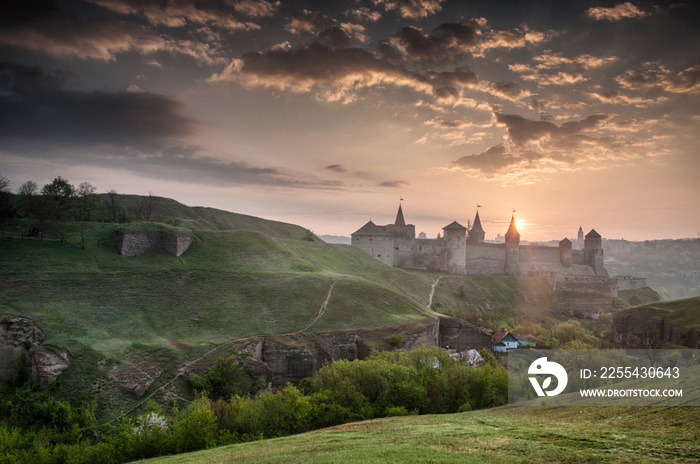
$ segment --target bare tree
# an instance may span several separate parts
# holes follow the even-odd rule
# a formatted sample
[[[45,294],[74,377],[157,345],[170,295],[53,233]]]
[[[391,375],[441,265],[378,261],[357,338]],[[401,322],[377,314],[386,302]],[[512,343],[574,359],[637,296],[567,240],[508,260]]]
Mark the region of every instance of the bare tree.
[[[0,176],[0,192],[5,192],[8,187],[10,183],[9,179],[1,175]]]
[[[150,190],[147,196],[142,196],[138,198],[137,205],[140,217],[146,222],[150,222],[151,218],[155,204],[156,198]]]

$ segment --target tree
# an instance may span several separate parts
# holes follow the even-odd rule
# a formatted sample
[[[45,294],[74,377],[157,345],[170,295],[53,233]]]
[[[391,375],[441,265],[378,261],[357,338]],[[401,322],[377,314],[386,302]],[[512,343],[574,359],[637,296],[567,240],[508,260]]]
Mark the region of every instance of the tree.
[[[155,197],[151,191],[149,191],[147,196],[142,196],[138,198],[137,204],[139,215],[143,221],[149,222],[152,214],[155,203]]]
[[[100,202],[98,196],[95,194],[96,188],[88,182],[84,182],[79,185],[76,195],[78,200],[78,219],[81,221],[90,221],[95,210],[100,206]]]
[[[100,201],[97,195],[95,194],[96,188],[88,182],[84,182],[79,185],[77,192],[78,204],[78,218],[80,221],[81,248],[85,249],[85,222],[90,221],[94,212],[100,205]]]
[[[117,218],[119,211],[119,206],[117,200],[118,194],[115,189],[111,189],[107,194],[108,198],[107,206],[111,222],[117,222]]]
[[[9,185],[10,181],[5,177],[1,175],[0,176],[0,192],[5,192],[7,189]]]
[[[9,179],[5,178],[4,176],[0,175],[0,228],[2,231],[2,235],[4,238],[4,219],[14,216],[14,211],[12,198],[12,194],[10,193],[8,188],[9,184]]]
[[[66,227],[62,220],[66,218],[73,205],[73,201],[75,197],[75,187],[62,177],[58,176],[51,183],[47,184],[42,187],[42,195],[47,208],[46,213],[46,219],[54,219],[58,221],[56,225],[61,239],[61,244],[65,244],[66,232]],[[53,202],[55,206],[49,204],[48,202]]]
[[[45,196],[53,200],[58,203],[60,215],[64,215],[69,211],[71,204],[76,192],[75,187],[66,180],[60,176],[58,176],[50,183],[43,186],[41,192]]]

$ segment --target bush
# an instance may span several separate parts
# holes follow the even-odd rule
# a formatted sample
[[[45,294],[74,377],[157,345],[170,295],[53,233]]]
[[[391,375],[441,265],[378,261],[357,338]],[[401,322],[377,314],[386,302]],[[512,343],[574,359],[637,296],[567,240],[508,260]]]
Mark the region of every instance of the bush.
[[[211,407],[211,401],[205,397],[202,396],[189,405],[180,418],[173,423],[172,434],[173,447],[177,453],[193,451],[212,447],[217,444],[217,420]]]

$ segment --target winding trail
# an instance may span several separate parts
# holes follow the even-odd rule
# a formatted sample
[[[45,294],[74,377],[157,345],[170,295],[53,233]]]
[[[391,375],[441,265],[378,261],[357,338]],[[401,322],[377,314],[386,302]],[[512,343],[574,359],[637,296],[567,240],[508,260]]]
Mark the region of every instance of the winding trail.
[[[318,320],[324,313],[328,304],[329,304],[332,294],[333,289],[337,281],[335,281],[331,286],[328,292],[326,299],[322,304],[316,317],[311,323],[304,328],[295,333],[301,333],[305,331],[315,324]]]
[[[433,309],[431,307],[436,285],[437,285],[441,278],[441,276],[439,276],[433,283],[431,287],[431,290],[429,296],[429,301],[427,306],[429,309]]]

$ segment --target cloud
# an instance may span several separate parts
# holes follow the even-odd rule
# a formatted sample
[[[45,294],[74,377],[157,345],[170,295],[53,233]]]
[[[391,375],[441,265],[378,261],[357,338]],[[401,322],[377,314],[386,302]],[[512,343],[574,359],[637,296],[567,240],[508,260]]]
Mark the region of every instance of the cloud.
[[[518,63],[509,65],[510,70],[523,75],[523,80],[534,82],[539,85],[552,86],[563,86],[577,84],[589,80],[583,74],[583,72],[615,62],[619,59],[614,56],[604,57],[600,57],[588,54],[584,54],[571,58],[554,53],[550,50],[546,50],[540,55],[533,58],[533,64],[526,64]]]
[[[19,8],[11,1],[6,3],[0,1],[0,45],[2,45],[34,51],[60,58],[69,58],[92,59],[107,61],[114,60],[118,53],[134,52],[142,54],[151,54],[161,50],[190,56],[203,63],[212,64],[218,60],[216,46],[193,40],[178,40],[161,37],[145,27],[132,22],[119,21],[103,17],[92,18],[70,15],[54,8]]]
[[[202,154],[203,148],[186,142],[187,137],[196,133],[198,127],[197,122],[182,115],[183,103],[170,97],[134,89],[119,92],[85,91],[70,90],[66,87],[72,76],[62,71],[49,72],[38,66],[31,67],[17,64],[0,63],[0,144],[4,153],[16,153],[27,157],[48,159],[56,163],[92,165],[127,170],[146,177],[197,183],[214,183],[218,185],[242,184],[275,187],[342,190],[344,184],[339,181],[322,179],[276,168],[255,166],[243,161],[227,161]]]
[[[384,181],[379,184],[379,186],[384,187],[393,188],[402,187],[409,184],[408,182],[399,180],[395,180],[391,181]]]
[[[382,43],[382,48],[387,58],[395,60],[405,60],[429,63],[443,63],[471,56],[471,52],[476,48],[479,38],[480,23],[476,20],[471,20],[460,23],[445,23],[438,26],[428,34],[424,34],[421,29],[413,26],[402,27],[394,36]]]
[[[672,93],[693,93],[700,92],[700,65],[693,66],[677,73],[672,72],[668,67],[657,63],[645,63],[641,70],[628,70],[623,74],[616,78],[617,82],[623,87],[630,90],[647,90],[657,88],[661,88],[666,91]]]
[[[621,4],[618,4],[611,8],[601,7],[593,7],[586,10],[588,16],[596,20],[618,21],[624,18],[633,18],[646,16],[647,14],[630,2],[626,2]]]
[[[669,100],[665,97],[649,98],[636,97],[628,95],[615,91],[609,91],[605,92],[593,92],[588,95],[603,103],[610,104],[618,104],[631,105],[640,108],[644,108],[657,105]]]
[[[351,38],[343,28],[339,26],[334,25],[319,32],[318,37],[322,42],[330,46],[335,47],[345,47],[350,44]]]
[[[514,114],[494,113],[497,124],[505,127],[507,132],[506,142],[495,145],[483,152],[464,156],[450,163],[448,167],[452,169],[460,169],[488,179],[498,180],[505,184],[516,182],[523,183],[533,182],[543,174],[582,169],[594,169],[614,161],[622,161],[639,156],[631,151],[635,143],[630,139],[624,138],[626,134],[630,136],[638,132],[642,138],[640,125],[624,127],[620,124],[609,124],[611,116],[604,114],[595,114],[587,117],[558,124],[548,121],[530,119]]]
[[[374,0],[374,4],[378,6],[382,6],[388,11],[397,10],[402,18],[416,19],[424,18],[430,15],[440,12],[442,8],[440,4],[446,0]]]
[[[628,70],[623,75],[617,76],[616,80],[624,88],[632,90],[639,90],[653,88],[659,86],[663,86],[666,81],[670,71],[664,66],[654,63],[646,63],[643,70]]]
[[[41,66],[31,67],[17,64],[1,63],[0,71],[0,140],[20,144],[24,141],[49,143],[58,142],[76,146],[110,145],[115,146],[137,146],[145,149],[161,146],[167,140],[192,134],[196,131],[196,122],[180,114],[184,103],[167,96],[146,92],[124,91],[120,92],[86,91],[67,90],[68,75],[62,71],[47,72]]]
[[[306,33],[312,33],[318,29],[320,21],[323,17],[322,13],[308,10],[303,10],[292,13],[285,28],[285,29],[293,34],[298,35]]]
[[[371,10],[369,7],[363,6],[345,11],[345,15],[356,20],[360,22],[374,22],[378,21],[381,17],[381,13],[377,11]]]
[[[280,1],[273,2],[264,0],[238,0],[233,4],[234,10],[251,17],[268,17],[276,14],[281,5]]]
[[[249,22],[245,23],[239,21],[230,14],[220,9],[204,8],[206,2],[196,2],[192,0],[174,0],[164,3],[160,1],[148,0],[86,0],[115,12],[125,15],[135,15],[144,17],[153,25],[175,28],[194,24],[212,26],[232,30],[245,30],[260,29],[257,25]],[[274,8],[274,5],[268,2],[260,2],[246,1],[237,3],[234,7],[238,11],[244,12],[250,16],[269,16],[268,8]]]
[[[423,93],[432,93],[433,88],[430,82],[424,77],[378,59],[369,52],[360,48],[342,48],[338,49],[315,42],[305,47],[297,49],[277,49],[264,52],[252,52],[244,54],[240,59],[233,60],[222,72],[211,77],[209,82],[237,82],[247,87],[268,87],[300,93],[315,93],[318,98],[325,101],[334,101],[349,102],[357,98],[356,92],[361,89],[386,84],[401,87],[407,87]]]
[[[467,170],[474,170],[482,173],[491,175],[512,166],[512,165],[521,163],[522,161],[519,157],[509,153],[507,149],[503,144],[499,144],[490,148],[482,153],[465,156],[451,163],[449,167]]]
[[[678,81],[670,83],[666,88],[666,90],[676,93],[693,93],[700,92],[700,65],[697,65],[680,72],[678,76],[679,77]]]
[[[330,165],[325,167],[325,169],[335,172],[342,173],[346,172],[347,170],[343,165],[335,164],[334,165]]]

